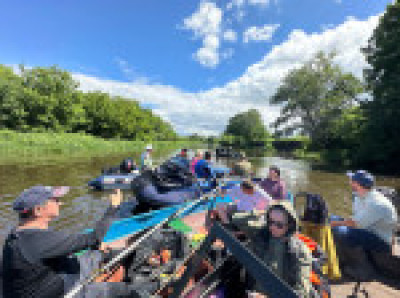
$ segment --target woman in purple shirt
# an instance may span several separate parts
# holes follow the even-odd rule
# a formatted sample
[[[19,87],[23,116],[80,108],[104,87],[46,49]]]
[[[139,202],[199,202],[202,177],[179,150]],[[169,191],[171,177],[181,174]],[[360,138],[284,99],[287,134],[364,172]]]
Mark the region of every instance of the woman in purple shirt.
[[[271,166],[269,169],[269,174],[267,178],[262,181],[261,181],[260,185],[262,189],[266,192],[275,200],[282,200],[287,198],[286,186],[285,185],[284,181],[281,180],[280,175],[280,170],[279,168],[275,166]]]

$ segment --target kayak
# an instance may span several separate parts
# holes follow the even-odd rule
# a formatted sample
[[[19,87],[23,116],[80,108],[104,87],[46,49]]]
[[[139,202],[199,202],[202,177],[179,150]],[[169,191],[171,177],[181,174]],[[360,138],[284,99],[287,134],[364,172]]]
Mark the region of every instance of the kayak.
[[[116,221],[112,223],[112,224],[103,240],[105,242],[113,242],[144,230],[153,226],[159,223],[171,215],[178,210],[184,207],[189,206],[190,202],[176,205],[152,211]],[[197,214],[203,214],[210,208],[215,208],[216,205],[232,202],[231,198],[228,195],[223,197],[217,197],[211,201],[205,201],[191,210],[185,212],[178,218],[182,219],[190,215]]]
[[[88,182],[88,186],[93,189],[101,191],[104,190],[111,190],[115,189],[128,190],[132,190],[132,181],[141,174],[137,171],[138,172],[127,174],[108,174],[102,175]]]

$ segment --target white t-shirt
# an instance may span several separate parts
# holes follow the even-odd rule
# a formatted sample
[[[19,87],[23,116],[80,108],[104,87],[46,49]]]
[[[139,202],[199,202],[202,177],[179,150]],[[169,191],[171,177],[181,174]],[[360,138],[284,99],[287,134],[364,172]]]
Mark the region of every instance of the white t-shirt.
[[[397,224],[397,212],[391,201],[382,194],[376,190],[372,190],[363,198],[355,197],[353,204],[353,219],[359,227],[371,231],[381,238],[391,246],[392,241],[393,231]]]

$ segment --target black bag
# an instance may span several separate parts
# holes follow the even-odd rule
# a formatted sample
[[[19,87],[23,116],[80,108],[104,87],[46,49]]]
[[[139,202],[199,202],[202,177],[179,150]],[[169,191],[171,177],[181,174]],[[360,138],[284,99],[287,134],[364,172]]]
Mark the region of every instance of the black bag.
[[[400,215],[400,196],[398,192],[394,189],[389,187],[382,186],[374,188],[381,193],[390,200],[395,207],[398,215]]]
[[[303,221],[307,221],[316,224],[326,224],[328,221],[328,207],[326,201],[320,195],[307,193],[306,196],[306,202],[304,212],[302,219]]]

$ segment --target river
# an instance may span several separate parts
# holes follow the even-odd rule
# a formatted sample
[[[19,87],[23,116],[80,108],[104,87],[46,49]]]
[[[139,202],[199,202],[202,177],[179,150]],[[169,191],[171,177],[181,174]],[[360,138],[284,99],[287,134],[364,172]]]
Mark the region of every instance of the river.
[[[60,216],[53,224],[55,228],[66,228],[75,232],[91,226],[95,220],[99,218],[103,212],[106,205],[105,194],[91,192],[86,185],[89,180],[99,175],[103,167],[117,165],[127,154],[92,158],[76,159],[66,162],[49,162],[45,164],[30,164],[0,165],[0,241],[7,234],[9,230],[16,222],[16,217],[11,207],[15,197],[23,190],[37,184],[50,185],[67,185],[71,187],[70,193],[65,197]],[[321,194],[327,200],[331,212],[347,216],[351,212],[350,189],[347,178],[344,173],[337,173],[326,171],[316,170],[306,161],[274,156],[254,156],[248,154],[249,158],[255,169],[258,176],[265,177],[271,164],[281,168],[282,177],[293,194],[304,191]],[[386,177],[377,177],[377,184],[388,186],[400,189],[400,178]],[[157,153],[154,160],[159,162],[171,155],[173,151]],[[132,157],[138,161],[139,153],[132,153]],[[225,165],[230,163],[225,160],[219,160],[218,163]]]

